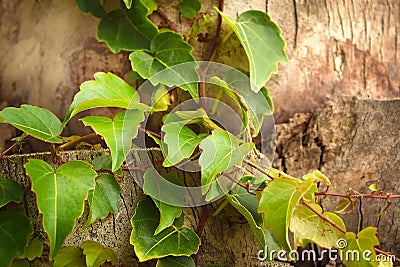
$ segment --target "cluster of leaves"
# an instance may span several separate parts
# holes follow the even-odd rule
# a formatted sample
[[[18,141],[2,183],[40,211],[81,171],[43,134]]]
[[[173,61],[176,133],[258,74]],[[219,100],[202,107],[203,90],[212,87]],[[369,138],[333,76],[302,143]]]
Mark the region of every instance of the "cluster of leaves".
[[[167,29],[159,29],[147,17],[158,9],[157,3],[151,0],[124,0],[120,7],[109,11],[99,1],[75,0],[80,9],[99,18],[98,39],[106,43],[112,52],[131,51],[129,58],[134,73],[154,86],[150,105],[145,104],[133,86],[112,73],[96,73],[93,80],[84,82],[75,96],[63,121],[46,109],[25,104],[18,108],[8,107],[0,111],[0,123],[7,123],[24,132],[20,139],[30,136],[52,144],[56,155],[71,141],[60,135],[71,118],[86,110],[104,107],[115,107],[122,110],[112,118],[101,116],[87,116],[79,120],[103,138],[110,151],[110,156],[97,157],[91,164],[77,160],[55,165],[36,159],[30,159],[25,165],[26,171],[32,182],[32,190],[36,193],[38,209],[43,216],[43,226],[50,240],[49,260],[54,260],[55,266],[98,266],[107,261],[113,264],[117,261],[115,254],[110,250],[95,242],[87,241],[80,248],[62,247],[65,240],[72,231],[76,221],[83,213],[85,200],[90,204],[90,214],[87,225],[118,211],[119,196],[121,189],[116,179],[121,173],[121,167],[131,147],[131,141],[137,137],[140,125],[150,113],[168,109],[169,101],[163,96],[168,95],[166,87],[176,87],[188,92],[196,102],[199,98],[199,78],[198,65],[191,54],[192,48],[181,34]],[[202,193],[208,202],[223,194],[226,200],[245,217],[262,248],[291,250],[293,246],[289,241],[289,232],[293,232],[295,245],[304,246],[311,243],[328,248],[337,247],[336,240],[344,238],[350,245],[342,250],[355,249],[361,253],[367,249],[373,251],[378,242],[375,229],[368,228],[357,234],[346,232],[343,221],[336,214],[322,211],[315,197],[318,182],[330,184],[329,180],[318,172],[297,179],[272,169],[260,177],[243,176],[236,182],[249,187],[235,187],[227,193],[226,188],[218,181],[226,170],[240,165],[254,148],[254,144],[248,141],[250,127],[254,137],[260,130],[263,116],[272,113],[271,101],[264,85],[277,70],[277,63],[287,61],[279,28],[266,13],[259,11],[247,11],[234,20],[217,10],[230,27],[242,45],[249,62],[249,78],[241,79],[229,73],[221,77],[213,76],[209,82],[234,102],[241,114],[243,129],[237,134],[233,134],[215,123],[201,104],[197,110],[171,112],[164,117],[161,136],[149,134],[160,147],[165,159],[163,163],[165,167],[176,166],[194,158],[198,159],[201,172]],[[144,191],[149,197],[139,202],[131,221],[132,226],[131,241],[139,261],[158,259],[157,266],[195,266],[192,256],[199,250],[200,239],[194,231],[184,226],[182,206],[161,202],[165,197],[174,198],[175,203],[180,203],[181,199],[163,194],[156,183],[158,173],[150,167],[144,174]],[[33,230],[26,216],[14,211],[1,211],[0,216],[0,266],[7,266],[12,262],[31,260],[41,255],[42,247],[31,237]],[[8,179],[2,179],[0,184],[4,189],[0,199],[2,207],[11,201],[20,202],[24,193],[19,186]],[[196,19],[201,6],[197,0],[183,0],[179,6],[180,13],[188,19]],[[163,178],[177,185],[183,184],[176,176],[167,174]],[[361,266],[377,266],[376,262],[366,262]],[[359,266],[351,262],[345,262],[349,266]],[[190,63],[183,68],[178,67],[183,63]],[[253,193],[249,188],[256,188]]]

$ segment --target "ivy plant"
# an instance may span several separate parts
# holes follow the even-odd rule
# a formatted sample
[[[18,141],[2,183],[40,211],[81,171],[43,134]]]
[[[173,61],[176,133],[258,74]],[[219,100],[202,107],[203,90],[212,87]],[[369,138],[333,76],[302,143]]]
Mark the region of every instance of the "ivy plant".
[[[317,183],[331,184],[328,178],[318,171],[296,178],[270,167],[259,166],[251,160],[256,147],[252,140],[260,133],[263,118],[273,112],[272,102],[265,84],[278,69],[278,64],[288,62],[281,30],[264,11],[248,10],[234,19],[224,14],[223,6],[202,13],[199,0],[182,0],[178,7],[181,16],[191,21],[191,28],[186,35],[177,30],[160,10],[158,3],[152,0],[123,0],[118,8],[107,10],[102,1],[76,0],[76,4],[84,12],[90,13],[99,19],[97,39],[106,44],[113,53],[128,51],[133,74],[139,82],[128,82],[112,73],[94,73],[94,79],[82,83],[62,121],[49,110],[26,104],[16,107],[7,107],[0,111],[0,123],[10,124],[24,133],[18,138],[19,145],[29,136],[51,144],[51,163],[31,158],[24,166],[32,184],[32,191],[36,194],[38,208],[43,217],[43,226],[50,242],[48,257],[57,266],[99,266],[105,263],[115,265],[118,261],[116,253],[89,239],[79,247],[64,247],[64,242],[71,233],[76,221],[83,214],[85,202],[89,204],[90,214],[86,226],[111,213],[117,213],[121,187],[118,181],[128,154],[141,129],[159,146],[164,158],[161,164],[165,167],[180,167],[195,160],[200,173],[197,183],[201,185],[201,194],[206,204],[223,195],[225,200],[219,210],[229,203],[245,218],[264,252],[283,250],[288,253],[295,248],[313,243],[323,248],[335,248],[343,252],[352,250],[362,254],[367,250],[371,252],[371,261],[353,262],[343,257],[346,266],[378,266],[377,255],[386,253],[378,249],[379,241],[376,235],[376,228],[368,227],[357,233],[349,232],[339,214],[353,210],[355,198],[379,196],[388,202],[399,195],[385,194],[376,188],[369,195],[352,192],[342,195],[343,199],[335,212],[322,211],[318,203],[318,195],[338,195],[329,191],[319,192]],[[149,165],[143,176],[143,189],[147,197],[139,202],[131,220],[132,230],[130,238],[132,249],[140,262],[155,260],[158,267],[181,266],[196,266],[196,255],[201,244],[199,233],[185,226],[182,196],[167,190],[156,178],[161,177],[172,186],[182,187],[183,181],[171,173],[159,173]],[[219,39],[221,23],[226,23],[241,45],[248,60],[249,69],[229,71],[222,74],[208,72],[201,60],[192,56],[193,48],[189,42],[209,20],[208,12],[217,12],[219,18],[216,32]],[[32,238],[33,229],[26,215],[10,210],[0,210],[0,266],[24,266],[42,254],[43,248],[41,241]],[[77,160],[62,162],[58,160],[59,152],[97,135],[102,136],[111,156],[103,155],[89,163]],[[121,109],[114,117],[88,116],[79,119],[85,125],[94,131],[88,136],[69,138],[61,135],[68,122],[83,111],[102,107],[111,107]],[[22,202],[24,191],[18,183],[4,177],[0,178],[0,207],[5,207],[11,202]],[[240,118],[241,128],[236,132],[228,130],[217,119],[216,115],[226,103],[230,103],[233,113]],[[172,110],[169,95],[171,90],[180,90],[188,95],[197,106],[189,110]],[[143,129],[143,125],[150,115],[161,111],[166,111],[159,133]],[[153,13],[158,13],[166,22],[167,29],[158,27],[150,18]],[[252,175],[242,175],[240,169],[254,170]],[[215,40],[212,50],[225,48]],[[272,253],[266,260],[273,260],[277,256]],[[223,182],[222,178],[230,180],[230,187]],[[347,246],[342,246],[337,240],[346,242]],[[207,104],[212,97],[212,108]],[[151,101],[145,100],[147,92]],[[210,62],[216,53],[211,53]]]

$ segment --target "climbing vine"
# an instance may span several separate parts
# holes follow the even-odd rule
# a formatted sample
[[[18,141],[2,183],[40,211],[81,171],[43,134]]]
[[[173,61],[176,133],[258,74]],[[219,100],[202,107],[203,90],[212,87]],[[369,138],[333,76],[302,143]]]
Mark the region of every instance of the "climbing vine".
[[[160,147],[164,160],[140,167],[144,172],[141,186],[147,197],[139,202],[131,219],[132,229],[130,242],[139,261],[157,260],[157,266],[195,266],[201,240],[198,233],[185,226],[183,212],[184,206],[208,204],[219,198],[225,199],[219,210],[229,203],[245,217],[263,252],[260,258],[270,261],[282,256],[278,251],[287,252],[285,259],[290,262],[296,260],[292,252],[298,245],[304,247],[312,243],[327,249],[337,249],[346,266],[392,266],[392,260],[400,261],[386,252],[380,250],[375,228],[369,226],[358,233],[349,232],[339,214],[351,212],[355,207],[354,201],[358,198],[381,198],[388,203],[382,213],[389,207],[391,200],[400,196],[383,192],[375,185],[370,187],[371,192],[362,194],[354,191],[339,193],[318,190],[317,184],[325,184],[328,189],[332,186],[330,180],[317,170],[300,178],[290,176],[262,161],[253,140],[258,135],[262,134],[261,126],[265,117],[273,115],[273,108],[268,89],[264,85],[278,69],[278,64],[287,62],[281,31],[265,12],[253,10],[241,13],[235,21],[223,12],[223,3],[212,11],[201,11],[201,3],[197,0],[182,0],[178,7],[180,15],[191,21],[190,30],[184,34],[179,32],[154,0],[123,0],[118,8],[109,11],[102,1],[76,0],[77,7],[99,19],[97,39],[106,44],[113,53],[128,51],[134,79],[126,81],[112,73],[96,73],[93,80],[82,83],[62,121],[49,110],[26,104],[16,107],[7,107],[0,111],[0,123],[10,124],[23,132],[14,146],[21,145],[27,137],[35,138],[53,145],[48,162],[31,158],[24,166],[31,181],[31,189],[36,195],[38,208],[43,217],[43,227],[49,238],[48,258],[57,266],[99,266],[105,263],[116,265],[118,260],[114,252],[93,241],[87,241],[79,247],[62,247],[66,239],[71,233],[76,221],[84,212],[85,200],[89,203],[90,213],[86,226],[113,213],[117,214],[121,188],[119,182],[122,173],[139,167],[128,164],[129,153],[150,139]],[[16,211],[2,210],[0,214],[0,266],[29,266],[29,262],[43,254],[43,243],[32,237],[33,229],[27,216]],[[232,37],[239,41],[248,60],[248,70],[240,70],[210,61],[215,57],[216,49],[224,49],[220,34],[223,21],[230,27]],[[111,153],[94,159],[91,163],[76,160],[62,162],[58,153],[100,135]],[[160,173],[153,166],[188,168],[194,164],[200,174],[197,182],[200,194],[196,203],[185,203],[185,184],[176,175]],[[66,137],[61,135],[65,127],[72,118],[84,111],[110,106],[120,110],[114,117],[88,116],[79,119],[84,125],[91,128],[94,133],[80,137]],[[205,41],[200,31],[210,23],[210,12],[218,14],[215,39],[206,62],[194,58],[189,40]],[[1,176],[0,207],[4,207],[10,202],[21,202],[25,192],[17,182]],[[175,90],[184,91],[191,100],[190,108],[174,109],[170,94]],[[156,112],[166,112],[159,133],[146,129],[147,118]],[[317,202],[320,196],[341,197],[335,212],[323,211]],[[348,250],[368,257],[355,261],[346,257]],[[237,127],[222,120],[228,113],[236,116]],[[164,22],[157,25],[148,17],[155,14]],[[10,148],[2,152],[1,157],[10,152]],[[383,254],[388,261],[378,261]]]

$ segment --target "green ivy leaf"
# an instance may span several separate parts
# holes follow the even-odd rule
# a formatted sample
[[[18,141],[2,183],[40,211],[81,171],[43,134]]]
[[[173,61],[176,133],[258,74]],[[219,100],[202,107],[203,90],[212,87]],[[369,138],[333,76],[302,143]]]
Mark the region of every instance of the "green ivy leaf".
[[[182,206],[178,206],[167,204],[162,201],[168,199],[170,203],[183,204],[183,194],[178,192],[176,188],[168,188],[168,181],[174,184],[183,186],[183,184],[176,175],[166,175],[162,176],[154,169],[150,168],[145,171],[144,177],[144,182],[143,189],[144,193],[150,196],[156,205],[159,210],[160,214],[160,220],[159,224],[154,233],[156,235],[173,224],[175,219],[181,216],[182,212]]]
[[[260,225],[258,220],[258,216],[254,217],[252,213],[253,212],[250,212],[248,208],[247,208],[240,202],[239,198],[241,194],[235,193],[237,194],[226,194],[225,197],[231,205],[243,215],[249,224],[249,226],[251,230],[257,239],[260,245],[260,247],[264,248],[265,246],[264,231]],[[250,205],[252,204],[254,203],[250,203]],[[262,226],[262,222],[261,220],[261,224]]]
[[[199,0],[182,0],[180,4],[179,5],[179,10],[181,14],[185,17],[189,19],[194,19],[201,8],[201,4]]]
[[[97,174],[92,168],[90,164],[80,161],[71,161],[63,164],[55,170],[47,163],[41,160],[31,159],[25,165],[26,171],[32,181],[32,190],[36,193],[39,212],[43,214],[43,223],[44,229],[49,236],[50,244],[50,250],[49,259],[52,260],[62,245],[67,236],[71,233],[76,219],[82,215],[84,208],[84,201],[89,190],[94,188],[94,182]]]
[[[118,204],[120,196],[121,188],[118,183],[112,175],[105,173],[101,173],[96,179],[96,184],[94,189],[89,192],[88,200],[90,204],[90,213],[88,221],[85,226],[87,226],[91,224],[100,218],[104,218],[111,212],[115,214],[118,212]]]
[[[225,82],[231,87],[242,97],[249,108],[249,119],[252,124],[254,128],[254,132],[253,136],[257,136],[260,131],[264,116],[272,115],[274,110],[273,104],[271,99],[269,95],[269,90],[263,86],[258,92],[251,91],[251,85],[250,80],[247,73],[236,70],[226,72]]]
[[[163,142],[164,141],[168,148],[167,156],[163,164],[165,167],[169,167],[175,165],[185,159],[188,159],[193,153],[196,148],[203,139],[209,135],[205,133],[197,135],[196,133],[189,128],[183,124],[179,123],[169,123],[163,125],[161,129],[165,133]]]
[[[203,187],[202,190],[204,195],[210,188],[211,183],[224,171],[236,164],[241,164],[243,159],[255,146],[251,143],[240,144],[240,140],[228,132],[221,130],[214,130],[210,136],[201,141],[199,146],[202,151],[199,159],[199,163],[201,167],[201,182]]]
[[[149,15],[155,11],[158,7],[158,3],[154,0],[141,0],[142,3],[147,9],[148,10],[147,15]]]
[[[315,170],[311,173],[307,174],[302,177],[303,180],[311,179],[316,182],[321,182],[329,186],[332,186],[332,184],[328,177],[323,174],[323,173],[318,170]]]
[[[14,201],[12,202],[20,203],[23,199],[23,195],[24,193],[22,188],[20,184],[17,182],[13,180],[9,179],[4,179],[0,174],[0,207],[4,206],[8,203]]]
[[[190,124],[202,124],[206,126],[211,129],[218,129],[222,130],[219,126],[214,123],[208,116],[204,109],[200,108],[194,111],[178,111],[171,113],[167,114],[163,119],[164,124],[175,123],[180,123],[185,125]]]
[[[140,1],[134,1],[133,6],[129,9],[118,9],[110,12],[107,17],[103,18],[99,23],[97,35],[98,40],[106,43],[110,50],[114,53],[118,53],[122,50],[133,51],[131,50],[148,49],[150,46],[150,42],[156,35],[158,31],[156,27],[147,17],[148,13],[148,8]]]
[[[184,41],[182,35],[169,31],[163,31],[158,33],[151,42],[150,50],[145,49],[132,52],[129,57],[133,70],[138,72],[143,78],[148,79],[154,86],[160,83],[171,87],[173,86],[177,86],[189,92],[193,99],[198,99],[198,90],[197,83],[199,80],[199,76],[196,70],[197,66],[191,53],[193,49],[189,44]],[[187,64],[180,64],[182,63],[189,63]]]
[[[126,8],[130,9],[132,4],[132,0],[123,0],[125,4]]]
[[[112,162],[112,171],[114,172],[119,169],[130,149],[132,139],[137,136],[139,125],[144,119],[143,111],[137,110],[129,110],[118,113],[113,119],[101,116],[90,116],[80,119],[84,124],[85,126],[89,126],[98,134],[104,137],[105,141],[111,152]]]
[[[150,108],[144,104],[140,103],[139,95],[136,92],[136,90],[115,74],[98,72],[94,76],[95,80],[85,82],[81,84],[80,91],[76,94],[72,103],[69,108],[66,116],[64,120],[65,125],[70,119],[70,118],[85,110],[101,107],[115,107],[129,109],[150,110]]]
[[[179,228],[175,226],[172,226],[164,230],[157,235],[154,235],[155,229],[157,228],[159,220],[159,212],[151,199],[148,198],[139,202],[134,215],[131,220],[132,230],[130,241],[134,246],[135,253],[141,263],[146,260],[162,258],[168,256],[190,256],[198,251],[200,244],[200,239],[193,231],[187,228]]]
[[[55,257],[54,260],[54,267],[87,267],[84,255],[83,254],[81,249],[76,247],[63,247]]]
[[[1,211],[0,214],[0,267],[7,267],[11,262],[14,257],[19,257],[24,255],[25,247],[28,241],[29,236],[33,233],[33,229],[28,219],[25,215],[20,213],[16,211],[9,210],[7,211]]]
[[[89,240],[87,240],[80,246],[83,250],[83,254],[86,255],[86,263],[88,267],[99,267],[99,266],[107,261],[111,262],[113,265],[116,264],[117,260],[118,260],[116,255],[113,250],[109,248],[105,248],[100,244],[97,242]]]
[[[271,231],[272,235],[281,247],[283,247],[287,252],[291,250],[288,234],[289,223],[297,204],[306,193],[316,190],[314,183],[311,179],[303,182],[285,178],[277,178],[270,182],[269,182],[261,194],[258,211],[263,215],[264,226],[267,230]]]
[[[347,244],[344,248],[340,250],[341,254],[339,255],[343,255],[342,260],[347,267],[367,267],[376,266],[379,264],[376,260],[376,254],[373,247],[380,245],[376,235],[377,229],[374,227],[367,227],[361,231],[357,234],[350,232],[345,233],[345,239],[347,242],[341,244]]]
[[[43,243],[39,240],[35,238],[32,238],[29,242],[25,249],[25,254],[24,256],[30,261],[34,260],[36,258],[41,256],[43,252]]]
[[[243,129],[244,131],[248,124],[248,112],[249,108],[247,104],[245,99],[240,95],[235,92],[227,82],[223,80],[218,77],[215,76],[210,78],[210,83],[217,86],[223,90],[226,95],[227,95],[238,104],[242,113]]]
[[[47,142],[56,143],[62,143],[62,139],[58,137],[61,134],[63,127],[59,119],[50,111],[46,109],[34,106],[23,104],[20,108],[10,107],[4,108],[0,113],[1,122],[4,122],[10,124],[16,128],[36,138]]]
[[[337,229],[328,222],[321,218],[306,206],[302,205],[295,209],[291,218],[290,223],[290,231],[294,232],[294,237],[296,245],[304,247],[308,244],[312,242],[324,248],[328,248],[335,247],[338,240],[344,237],[344,234]],[[315,204],[310,204],[317,210],[321,213],[326,216],[342,228],[346,230],[343,220],[338,216],[333,213],[327,212],[323,213],[322,209],[319,205]]]
[[[101,0],[75,0],[76,3],[79,9],[83,12],[88,12],[92,14],[94,16],[99,18],[103,18],[107,16],[107,14],[102,5],[100,1]]]
[[[239,39],[245,51],[249,61],[250,69],[250,79],[253,84],[251,87],[253,91],[258,92],[265,84],[269,80],[272,73],[276,73],[278,68],[278,62],[287,62],[287,57],[284,51],[285,43],[281,36],[281,30],[270,18],[265,12],[254,10],[247,11],[239,15],[236,22],[217,9],[219,13],[230,26]]]
[[[159,87],[154,92],[151,98],[151,102],[152,112],[166,111],[168,108],[170,104],[171,106],[170,96],[167,89],[166,89],[164,85],[160,84]]]
[[[195,267],[195,264],[192,258],[190,257],[183,256],[179,257],[169,256],[168,257],[162,258],[157,261],[157,263],[156,267]]]

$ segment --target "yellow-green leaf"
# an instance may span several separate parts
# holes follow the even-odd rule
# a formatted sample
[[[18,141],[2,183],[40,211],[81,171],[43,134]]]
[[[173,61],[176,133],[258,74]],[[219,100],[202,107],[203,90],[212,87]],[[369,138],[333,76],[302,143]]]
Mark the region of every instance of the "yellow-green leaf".
[[[287,251],[291,250],[288,234],[289,223],[293,215],[293,212],[303,196],[311,191],[317,190],[313,185],[314,183],[311,179],[303,182],[285,178],[276,178],[267,184],[261,195],[258,211],[263,214],[264,227],[272,233],[272,235],[281,247]]]
[[[128,110],[119,113],[112,119],[101,116],[90,116],[80,119],[84,124],[85,126],[89,126],[98,134],[104,137],[105,141],[111,152],[112,160],[112,171],[114,172],[119,169],[130,149],[132,139],[136,137],[137,135],[140,124],[144,119],[144,115],[143,111],[137,110]]]
[[[250,79],[252,83],[251,87],[253,91],[258,92],[270,78],[271,74],[276,73],[278,68],[278,62],[287,62],[287,57],[284,50],[285,43],[281,36],[281,30],[270,18],[265,12],[254,10],[250,10],[239,15],[237,21],[235,21],[219,11],[218,12],[230,26],[237,36],[243,46],[249,61],[250,69]]]
[[[84,208],[84,201],[89,190],[94,188],[96,173],[90,164],[80,161],[71,161],[63,164],[55,170],[46,162],[38,159],[30,159],[25,165],[26,171],[32,181],[32,190],[36,193],[38,208],[43,217],[43,227],[49,237],[50,243],[50,251],[49,258],[52,260],[64,242],[66,238],[72,231],[76,219],[82,215]]]
[[[56,143],[62,143],[62,139],[58,137],[61,133],[63,129],[63,126],[59,119],[50,111],[46,109],[34,106],[24,104],[19,108],[11,107],[7,107],[0,112],[0,117],[1,121],[10,124],[16,128],[36,138],[47,142]]]
[[[99,267],[99,266],[107,261],[113,263],[111,264],[116,264],[117,260],[118,260],[116,255],[113,250],[109,248],[105,248],[99,243],[94,241],[88,240],[81,245],[82,250],[83,248],[83,253],[86,257],[86,263],[88,267]]]

